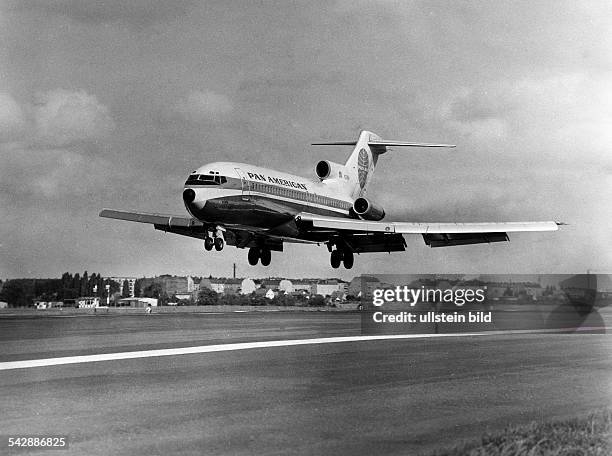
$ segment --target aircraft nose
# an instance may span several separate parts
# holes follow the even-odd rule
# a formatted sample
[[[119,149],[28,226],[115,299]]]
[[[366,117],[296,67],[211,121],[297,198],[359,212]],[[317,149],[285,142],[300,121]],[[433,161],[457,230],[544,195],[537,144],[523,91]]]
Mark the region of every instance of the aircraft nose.
[[[183,190],[183,199],[186,204],[188,204],[192,203],[195,199],[196,195],[194,190],[190,188]]]

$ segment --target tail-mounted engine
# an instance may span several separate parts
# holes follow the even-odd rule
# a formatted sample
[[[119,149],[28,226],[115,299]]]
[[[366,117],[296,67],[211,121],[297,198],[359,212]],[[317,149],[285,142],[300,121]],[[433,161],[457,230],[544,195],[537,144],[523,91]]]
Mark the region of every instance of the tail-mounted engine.
[[[361,218],[365,220],[376,221],[382,220],[385,216],[385,212],[382,207],[363,197],[361,197],[356,199],[353,205],[353,211]]]
[[[317,162],[316,169],[316,174],[318,178],[322,180],[336,178],[342,178],[345,173],[345,166],[337,163],[325,160]]]

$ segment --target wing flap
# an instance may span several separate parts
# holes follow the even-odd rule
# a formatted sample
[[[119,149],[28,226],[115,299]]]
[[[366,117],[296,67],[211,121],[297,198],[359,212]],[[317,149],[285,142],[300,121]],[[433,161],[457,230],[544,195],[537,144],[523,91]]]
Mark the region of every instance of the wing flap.
[[[441,247],[463,245],[483,243],[502,242],[509,241],[507,233],[493,232],[489,232],[487,233],[458,233],[448,234],[450,233],[422,234],[423,238],[426,244],[431,247]]]

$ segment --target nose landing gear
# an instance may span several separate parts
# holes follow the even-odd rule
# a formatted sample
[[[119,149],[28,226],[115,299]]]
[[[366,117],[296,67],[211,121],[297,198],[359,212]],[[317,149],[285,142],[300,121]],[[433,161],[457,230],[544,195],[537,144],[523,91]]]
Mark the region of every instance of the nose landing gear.
[[[222,251],[225,245],[225,242],[223,234],[223,230],[218,226],[214,232],[214,233],[207,231],[206,236],[204,240],[204,247],[206,251],[211,251],[214,247],[216,251]]]

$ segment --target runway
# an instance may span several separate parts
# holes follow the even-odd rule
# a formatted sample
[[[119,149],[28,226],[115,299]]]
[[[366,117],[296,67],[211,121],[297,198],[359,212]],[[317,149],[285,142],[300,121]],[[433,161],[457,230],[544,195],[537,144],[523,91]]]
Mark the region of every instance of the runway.
[[[561,418],[585,414],[599,407],[612,405],[612,338],[605,334],[516,334],[396,340],[370,340],[288,346],[270,346],[236,350],[117,360],[0,371],[1,434],[64,434],[70,438],[70,449],[60,454],[411,454],[440,448],[496,430],[535,419]],[[227,344],[359,336],[360,315],[348,313],[244,313],[238,314],[102,315],[70,318],[22,317],[0,318],[0,362]]]

